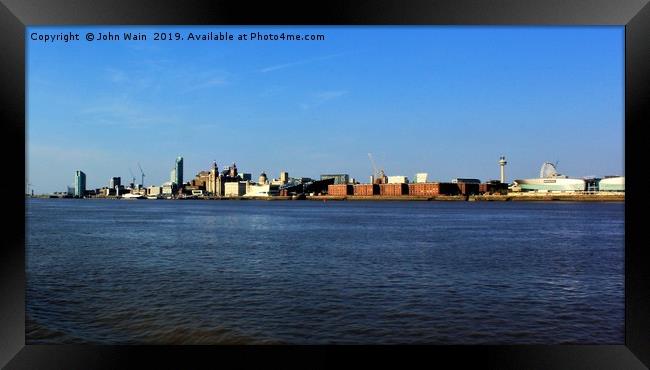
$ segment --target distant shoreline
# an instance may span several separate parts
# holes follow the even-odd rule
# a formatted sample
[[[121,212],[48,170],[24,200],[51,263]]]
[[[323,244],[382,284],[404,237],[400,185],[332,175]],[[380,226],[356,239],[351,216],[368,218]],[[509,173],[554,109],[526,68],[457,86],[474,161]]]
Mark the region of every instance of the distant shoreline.
[[[625,202],[625,194],[558,194],[538,195],[540,194],[530,195],[480,195],[458,196],[417,197],[413,196],[397,196],[393,197],[383,196],[349,196],[345,197],[327,196],[315,196],[307,197],[308,200],[337,200],[342,201],[346,200],[351,201],[456,201],[497,202],[512,201],[516,202],[525,201],[557,201],[580,202]]]
[[[524,201],[542,202],[555,201],[578,202],[625,202],[625,194],[543,194],[521,193],[519,194],[498,195],[440,196],[429,197],[407,196],[328,196],[330,195],[300,197],[290,196],[252,197],[215,197],[176,199],[157,199],[158,201],[173,200],[181,201],[190,200],[254,200],[277,201],[297,200],[328,201],[452,201],[501,202],[509,201],[518,202]],[[119,200],[124,201],[153,201],[149,199],[126,199],[111,197],[93,197],[84,199]],[[44,196],[39,196],[29,197],[26,198],[51,199],[75,199],[73,198],[68,198]]]

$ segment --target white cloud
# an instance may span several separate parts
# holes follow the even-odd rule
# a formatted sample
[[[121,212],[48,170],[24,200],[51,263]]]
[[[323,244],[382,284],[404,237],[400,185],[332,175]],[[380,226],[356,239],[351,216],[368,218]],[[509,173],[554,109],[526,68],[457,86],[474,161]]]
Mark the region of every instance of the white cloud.
[[[122,70],[117,69],[108,67],[106,70],[108,79],[112,82],[117,83],[127,82],[128,80],[127,74]]]
[[[300,107],[304,110],[319,106],[329,101],[337,99],[346,95],[349,93],[347,90],[337,90],[335,91],[324,91],[316,93],[312,95],[312,99],[308,102],[300,104]]]
[[[124,96],[118,98],[96,102],[79,111],[77,119],[85,125],[90,124],[110,126],[118,126],[128,128],[139,128],[155,126],[156,125],[177,123],[177,119],[173,116],[159,112],[151,112],[144,107],[136,105],[132,100],[128,99]]]
[[[295,66],[300,65],[306,64],[314,62],[333,58],[344,55],[343,53],[338,53],[340,54],[335,54],[319,57],[301,60],[296,61],[287,63],[274,65],[265,67],[259,70],[259,72],[265,73]]]
[[[195,84],[194,85],[189,87],[182,92],[186,93],[202,89],[211,88],[209,87],[219,86],[227,84],[227,81],[225,77],[213,77],[205,80],[201,83]]]

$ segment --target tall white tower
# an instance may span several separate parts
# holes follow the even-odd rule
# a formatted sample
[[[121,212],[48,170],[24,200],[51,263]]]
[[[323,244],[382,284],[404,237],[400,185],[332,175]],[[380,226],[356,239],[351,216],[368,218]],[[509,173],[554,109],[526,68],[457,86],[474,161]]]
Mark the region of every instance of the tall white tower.
[[[507,163],[505,156],[501,156],[499,162],[498,162],[500,166],[500,179],[501,183],[505,183],[505,166]]]

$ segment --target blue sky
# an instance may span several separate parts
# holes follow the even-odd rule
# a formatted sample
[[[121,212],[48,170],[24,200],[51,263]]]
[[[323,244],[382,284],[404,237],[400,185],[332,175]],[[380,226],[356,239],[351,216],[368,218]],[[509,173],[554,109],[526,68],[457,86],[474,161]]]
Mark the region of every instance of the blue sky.
[[[317,177],[322,173],[347,173],[365,183],[373,170],[367,155],[372,152],[375,162],[389,174],[413,177],[416,172],[428,172],[431,180],[448,181],[456,177],[499,178],[498,156],[507,156],[506,179],[537,177],[543,161],[559,161],[558,171],[573,177],[624,174],[624,27],[262,27],[29,27],[27,33],[27,180],[38,194],[62,190],[73,183],[75,169],[85,171],[89,188],[107,186],[111,176],[130,177],[129,167],[139,180],[138,161],[146,173],[145,185],[167,182],[177,154],[184,156],[186,180],[216,160],[220,168],[235,161],[241,172],[252,173],[255,179],[262,170],[275,179],[285,169],[290,176]],[[325,41],[153,41],[84,41],[86,32],[128,32],[200,32],[324,34]],[[82,41],[46,43],[29,39],[32,31],[40,34],[79,33]]]

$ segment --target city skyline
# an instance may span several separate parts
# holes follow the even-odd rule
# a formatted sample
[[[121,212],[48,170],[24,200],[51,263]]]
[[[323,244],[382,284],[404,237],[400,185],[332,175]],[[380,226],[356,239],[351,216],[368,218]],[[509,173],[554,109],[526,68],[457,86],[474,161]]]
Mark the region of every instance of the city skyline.
[[[70,184],[77,169],[88,174],[88,188],[103,188],[114,175],[126,180],[139,162],[146,173],[145,186],[166,182],[177,156],[185,157],[185,178],[190,178],[216,160],[220,169],[233,163],[255,177],[264,171],[272,178],[287,170],[290,176],[318,178],[322,173],[345,173],[364,183],[373,172],[367,153],[389,174],[412,177],[418,172],[427,172],[432,180],[446,181],[458,177],[476,177],[484,180],[499,179],[498,157],[507,156],[506,179],[536,177],[543,161],[559,162],[559,171],[574,177],[624,175],[623,61],[624,29],[620,27],[151,27],[30,27],[26,32],[53,32],[178,30],[246,32],[261,31],[322,33],[326,41],[237,43],[217,42],[144,42],[45,43],[27,40],[28,115],[27,120],[27,180],[38,193],[60,191]]]

